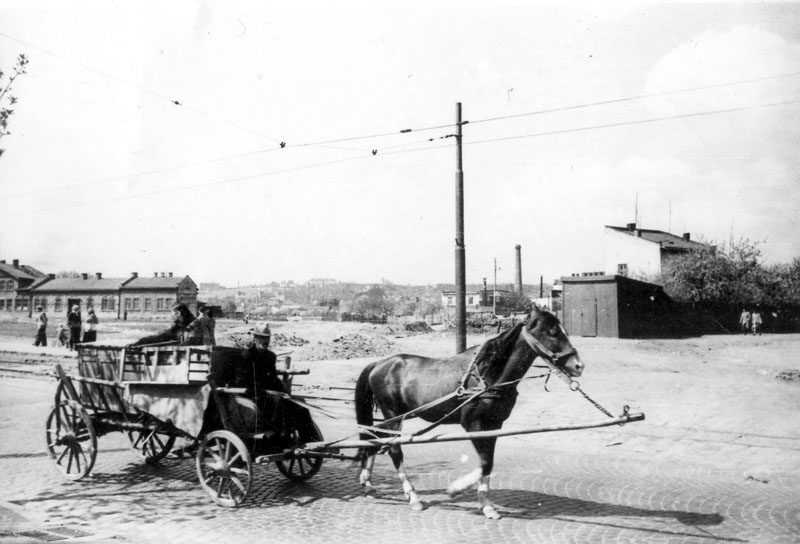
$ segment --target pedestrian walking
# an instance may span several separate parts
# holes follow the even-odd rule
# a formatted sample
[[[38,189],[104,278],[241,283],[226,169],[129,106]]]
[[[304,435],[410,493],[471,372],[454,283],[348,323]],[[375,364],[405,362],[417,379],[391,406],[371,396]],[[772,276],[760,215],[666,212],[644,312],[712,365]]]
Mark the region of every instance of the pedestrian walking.
[[[747,335],[750,331],[751,323],[750,325],[751,314],[746,310],[748,309],[743,309],[739,319],[740,327],[742,333]]]
[[[86,320],[86,324],[83,337],[83,343],[91,342],[95,342],[97,338],[97,329],[99,321],[93,308],[88,309],[88,315]]]
[[[37,332],[34,344],[34,346],[47,346],[46,331],[48,320],[46,313],[43,310],[43,306],[37,306],[37,312],[39,312],[37,319]]]
[[[69,342],[69,330],[62,321],[58,326],[56,333],[56,345],[61,347],[68,346]]]
[[[67,315],[67,326],[69,329],[70,334],[68,346],[70,350],[74,350],[81,340],[82,317],[81,316],[78,305],[74,305],[71,312]]]
[[[758,310],[754,310],[751,316],[752,330],[752,335],[761,335],[761,326],[763,321],[760,313]]]

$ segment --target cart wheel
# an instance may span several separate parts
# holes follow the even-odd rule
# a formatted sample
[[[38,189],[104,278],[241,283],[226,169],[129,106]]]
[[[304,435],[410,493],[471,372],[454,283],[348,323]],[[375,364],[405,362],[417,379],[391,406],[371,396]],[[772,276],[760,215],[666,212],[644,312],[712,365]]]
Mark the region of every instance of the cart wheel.
[[[253,477],[252,463],[250,454],[242,440],[232,433],[224,430],[211,432],[200,444],[196,457],[197,474],[201,485],[205,492],[218,504],[225,507],[237,507],[244,501],[250,489]]]
[[[57,405],[49,415],[46,425],[46,434],[47,446],[50,456],[66,479],[79,480],[87,475],[93,467],[96,459],[97,449],[97,439],[93,424],[86,411],[81,407],[69,401],[64,401]]]
[[[142,430],[128,431],[127,435],[130,441],[132,448],[140,454],[147,464],[155,464],[166,456],[171,450],[176,440],[175,436],[170,434],[161,428],[151,430]]]
[[[276,466],[283,475],[290,480],[297,482],[307,481],[319,471],[323,462],[323,457],[308,457],[291,455],[285,460],[279,460],[275,461]],[[313,434],[303,443],[323,441],[322,433],[318,427],[314,422],[313,427]],[[301,444],[298,431],[295,428],[290,435],[290,442]]]

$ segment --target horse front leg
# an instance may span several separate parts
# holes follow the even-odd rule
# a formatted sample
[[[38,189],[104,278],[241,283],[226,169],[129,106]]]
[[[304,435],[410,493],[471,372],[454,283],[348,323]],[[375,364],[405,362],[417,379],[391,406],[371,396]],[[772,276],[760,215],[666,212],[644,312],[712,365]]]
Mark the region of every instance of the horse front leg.
[[[409,502],[409,504],[414,511],[420,511],[424,510],[424,505],[420,498],[416,492],[414,487],[409,478],[404,465],[404,458],[402,450],[399,446],[391,446],[388,452],[392,460],[402,485],[403,491],[406,498]]]
[[[479,505],[481,511],[487,519],[500,519],[501,515],[497,511],[490,499],[490,488],[489,483],[493,465],[493,457],[497,438],[473,439],[472,441],[480,460],[480,467],[452,482],[448,488],[448,493],[452,497],[476,485]]]

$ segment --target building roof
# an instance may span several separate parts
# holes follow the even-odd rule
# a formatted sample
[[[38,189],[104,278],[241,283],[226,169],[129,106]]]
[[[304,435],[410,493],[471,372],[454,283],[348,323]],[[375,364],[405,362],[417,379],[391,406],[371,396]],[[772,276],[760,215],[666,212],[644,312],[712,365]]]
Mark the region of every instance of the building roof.
[[[157,289],[175,289],[187,278],[194,283],[188,276],[183,276],[179,277],[175,276],[161,276],[157,277],[136,277],[131,279],[124,284],[123,288],[127,290],[132,289],[150,290]]]
[[[0,263],[0,271],[10,277],[17,279],[27,279],[34,280],[42,275],[36,270],[30,267],[23,265],[17,267],[4,263]]]
[[[665,250],[686,251],[708,249],[712,249],[714,246],[692,241],[689,238],[688,232],[682,237],[673,234],[658,230],[626,227],[610,226],[606,226],[606,228],[651,242],[658,244]]]
[[[42,283],[39,282],[31,287],[31,291],[42,292],[60,291],[65,292],[76,292],[81,291],[89,292],[112,291],[118,291],[121,284],[128,278],[104,278],[98,279],[95,275],[84,279],[82,277],[74,278],[61,278],[51,279]]]

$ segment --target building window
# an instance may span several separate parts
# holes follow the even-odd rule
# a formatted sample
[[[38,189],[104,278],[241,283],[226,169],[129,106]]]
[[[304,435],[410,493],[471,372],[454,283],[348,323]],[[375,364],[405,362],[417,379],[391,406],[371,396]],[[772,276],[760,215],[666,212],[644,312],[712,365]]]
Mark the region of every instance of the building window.
[[[144,309],[147,313],[152,311],[152,299],[148,297],[144,299]]]
[[[116,298],[113,296],[109,297],[108,298],[108,310],[110,311],[114,311],[116,307]]]
[[[468,299],[467,304],[469,305],[473,305],[474,303],[474,298],[473,296],[469,296]]]
[[[15,311],[19,311],[27,309],[27,303],[26,305],[27,300],[21,297],[17,297],[15,300]]]
[[[62,309],[62,301],[61,297],[56,297],[54,301],[54,311],[59,313]]]
[[[108,309],[108,297],[104,296],[101,300],[101,311],[107,311]]]
[[[15,284],[13,280],[8,280],[7,283],[7,290],[11,291],[15,290]]]
[[[165,310],[170,310],[173,304],[173,299],[169,298],[165,298]]]
[[[91,308],[94,308],[94,303],[92,295],[87,298],[86,306],[87,310]]]
[[[165,310],[164,305],[164,299],[162,298],[157,298],[156,301],[156,307],[157,311],[161,311]]]
[[[627,264],[623,263],[619,263],[621,264],[618,264],[618,269],[617,274],[623,276],[627,276],[628,274],[628,268]]]
[[[125,312],[126,311],[128,311],[132,309],[132,299],[128,297],[126,297],[124,303]]]
[[[140,303],[141,299],[139,299],[138,297],[131,300],[133,300],[133,311],[140,311]]]
[[[6,310],[5,309],[5,299],[0,299],[0,311]]]

